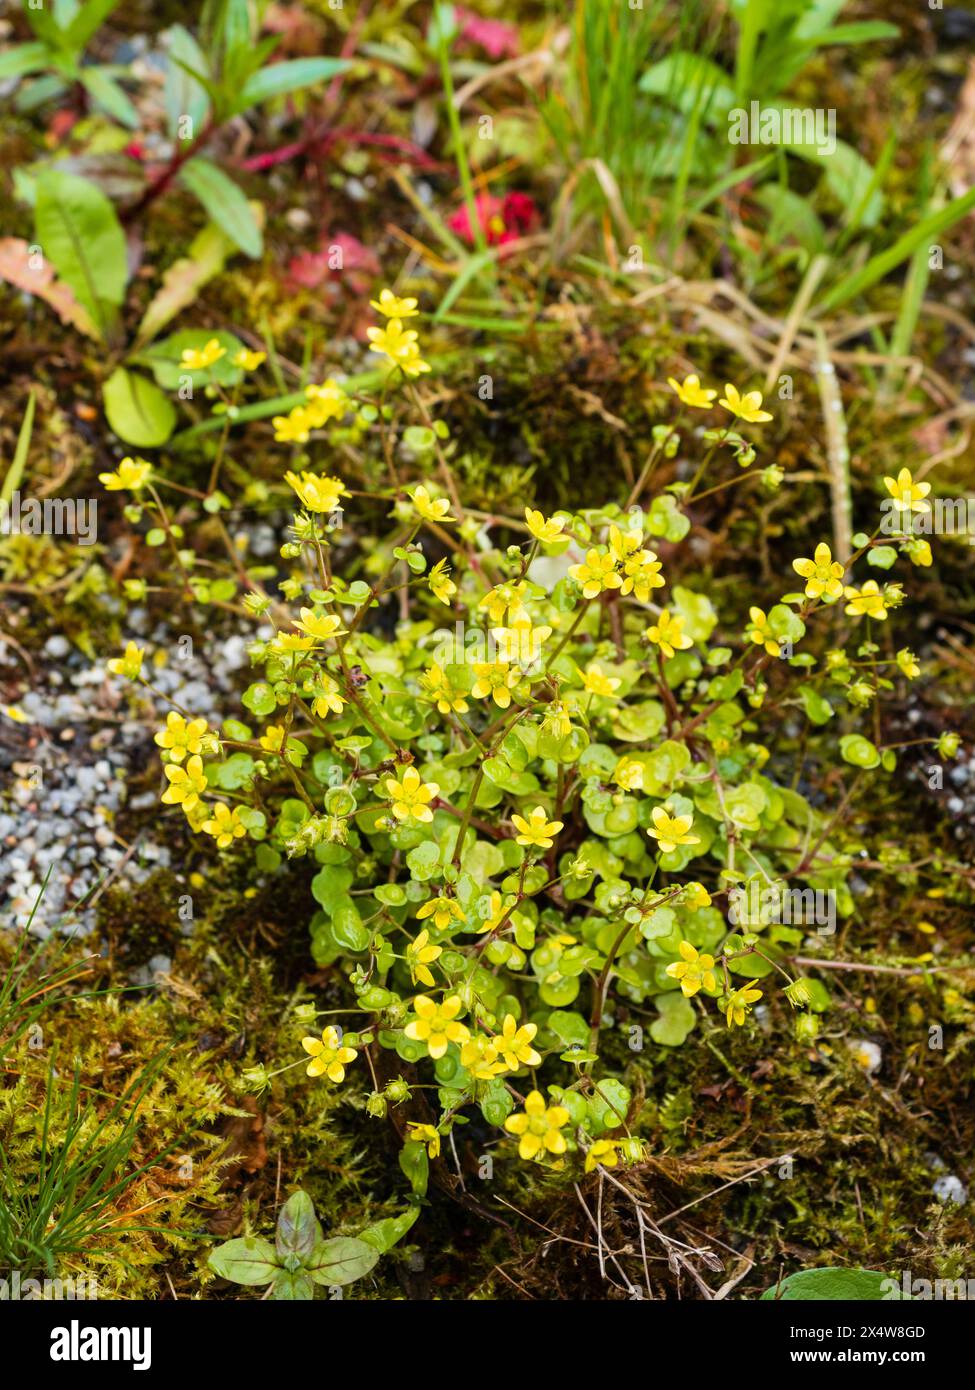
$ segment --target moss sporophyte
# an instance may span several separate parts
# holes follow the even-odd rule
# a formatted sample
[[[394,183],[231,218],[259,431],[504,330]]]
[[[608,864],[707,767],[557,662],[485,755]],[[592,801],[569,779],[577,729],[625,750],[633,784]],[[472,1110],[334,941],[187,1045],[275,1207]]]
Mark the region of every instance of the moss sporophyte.
[[[307,449],[281,480],[299,506],[281,554],[290,571],[274,593],[255,586],[244,602],[257,627],[250,653],[258,674],[242,697],[247,719],[213,730],[195,710],[173,709],[156,738],[164,772],[163,800],[228,855],[255,843],[315,862],[312,952],[317,963],[346,969],[348,1013],[302,1041],[307,1077],[334,1089],[361,1075],[371,1117],[411,1104],[416,1084],[438,1100],[435,1113],[403,1123],[404,1170],[419,1193],[445,1139],[477,1109],[510,1155],[565,1176],[641,1162],[640,1118],[611,1038],[629,1009],[648,1019],[653,1044],[672,1049],[723,1028],[790,1027],[812,1040],[831,1001],[826,985],[795,962],[811,923],[775,913],[773,889],[828,897],[833,923],[853,911],[839,810],[865,785],[896,767],[897,750],[880,745],[868,711],[923,668],[907,644],[889,654],[872,639],[876,625],[894,623],[907,588],[860,572],[880,540],[866,534],[844,562],[824,538],[780,569],[781,593],[757,595],[730,619],[705,586],[674,581],[654,546],[662,536],[679,556],[688,511],[709,469],[735,468],[727,487],[745,480],[771,416],[756,389],[706,386],[695,372],[669,382],[683,411],[723,413],[733,423],[681,435],[680,417],[654,428],[655,449],[703,450],[694,483],[577,512],[478,515],[465,509],[453,471],[450,435],[416,385],[427,374],[417,299],[385,289],[372,303],[382,319],[368,338],[387,366],[382,396],[372,401],[329,379],[273,425],[277,438],[295,443],[372,435],[388,459],[396,432],[414,431],[429,465],[423,482],[379,485],[313,465]],[[770,754],[784,710],[799,708],[818,726],[843,721],[836,756],[850,771],[846,802],[828,811],[771,773]],[[105,483],[132,494],[167,534],[174,527],[156,470],[130,458]],[[151,685],[152,654],[131,643],[111,667],[116,676]],[[905,508],[926,506],[926,490],[906,469],[878,483]],[[385,540],[358,533],[357,509],[381,507],[389,519]],[[894,557],[925,564],[907,530],[893,540]],[[461,640],[433,649],[444,608]]]

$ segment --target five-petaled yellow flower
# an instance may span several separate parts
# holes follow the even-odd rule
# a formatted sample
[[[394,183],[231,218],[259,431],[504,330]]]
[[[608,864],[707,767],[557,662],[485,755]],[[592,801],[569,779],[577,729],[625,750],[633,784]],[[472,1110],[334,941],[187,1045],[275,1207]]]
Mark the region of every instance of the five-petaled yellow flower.
[[[478,603],[478,609],[485,609],[491,624],[495,626],[503,625],[506,613],[511,624],[529,617],[523,603],[527,586],[524,581],[510,581],[492,588]]]
[[[110,659],[107,663],[107,668],[112,674],[122,676],[133,681],[139,677],[143,659],[145,654],[143,649],[139,648],[135,642],[129,641],[126,646],[123,656]]]
[[[682,959],[669,965],[665,971],[668,976],[679,981],[683,994],[687,997],[691,997],[703,987],[712,991],[717,987],[714,972],[714,958],[709,954],[700,952],[688,941],[682,940],[678,948]]]
[[[531,1044],[538,1030],[536,1024],[528,1023],[518,1026],[514,1015],[509,1013],[504,1017],[501,1033],[495,1036],[493,1040],[499,1054],[508,1070],[515,1071],[521,1066],[537,1066],[541,1061],[540,1054],[533,1049]]]
[[[746,630],[746,637],[752,642],[763,647],[767,654],[774,657],[780,657],[781,649],[779,644],[771,630],[768,617],[762,609],[752,605],[749,610],[750,623]]]
[[[866,580],[859,590],[853,586],[846,586],[844,590],[845,597],[849,600],[844,610],[848,616],[864,616],[880,620],[886,619],[888,615],[884,594],[875,580]]]
[[[924,482],[915,483],[910,470],[905,467],[899,471],[896,479],[886,475],[883,480],[887,490],[893,498],[896,509],[922,513],[931,511],[931,504],[924,500],[931,491],[931,484]]]
[[[740,394],[736,387],[730,383],[725,386],[725,396],[718,402],[738,418],[750,423],[759,423],[772,420],[773,416],[768,412],[761,409],[763,397],[761,392],[753,391]]]
[[[560,539],[565,525],[565,519],[546,519],[541,511],[525,507],[525,518],[530,534],[538,541],[543,544],[550,544]]]
[[[370,300],[370,306],[387,318],[404,319],[418,315],[418,300],[413,297],[400,297],[396,295],[388,288],[384,288],[380,293],[378,300]]]
[[[640,603],[648,602],[651,591],[664,586],[665,581],[661,573],[661,564],[653,550],[641,549],[634,554],[627,557],[623,565],[624,576],[620,592],[624,597],[632,592]]]
[[[752,1004],[762,997],[762,991],[748,983],[734,990],[730,991],[725,1002],[726,1010],[726,1021],[729,1028],[735,1026],[742,1026]]]
[[[385,785],[386,795],[391,798],[393,815],[400,820],[414,820],[425,823],[432,821],[433,813],[428,803],[439,794],[439,783],[424,783],[415,767],[409,765],[403,773],[401,782],[389,777]]]
[[[622,682],[619,678],[607,676],[598,663],[591,663],[584,672],[583,683],[586,692],[597,696],[612,697]]]
[[[150,482],[152,470],[151,464],[144,460],[125,457],[114,472],[99,473],[98,477],[108,491],[125,490],[137,492]]]
[[[896,663],[903,674],[909,679],[914,679],[921,674],[921,669],[913,652],[909,648],[899,649],[896,655]]]
[[[409,1039],[424,1043],[431,1058],[436,1060],[444,1056],[450,1043],[463,1043],[470,1037],[468,1027],[456,1021],[463,1008],[462,999],[456,995],[446,997],[439,1005],[428,996],[418,995],[412,1000],[416,1017],[407,1023],[404,1032]]]
[[[609,1168],[617,1166],[619,1159],[618,1146],[620,1141],[607,1139],[596,1139],[591,1145],[586,1154],[584,1166],[584,1171],[589,1174],[598,1166]]]
[[[246,830],[237,807],[231,808],[222,802],[215,802],[212,807],[212,815],[201,824],[203,832],[215,838],[218,849],[228,848],[235,839],[246,836]]]
[[[311,1058],[306,1068],[306,1074],[312,1077],[324,1076],[329,1080],[337,1084],[345,1079],[345,1066],[355,1060],[357,1054],[353,1048],[343,1045],[339,1031],[334,1025],[324,1027],[320,1040],[310,1036],[302,1039],[302,1046]]]
[[[442,954],[442,947],[430,943],[428,930],[423,929],[406,948],[406,959],[414,985],[418,982],[432,988],[435,983],[434,978],[428,967]],[[436,899],[430,903],[424,905],[424,909],[436,907]],[[422,908],[418,916],[428,915]]]
[[[440,559],[430,571],[428,577],[428,584],[435,597],[445,605],[449,605],[450,600],[457,590],[457,586],[450,577],[450,573],[446,563],[446,559]]]
[[[417,331],[410,329],[404,329],[400,317],[391,317],[383,328],[371,327],[367,329],[367,336],[370,341],[370,350],[383,354],[395,365],[400,367],[408,377],[430,370],[429,365],[420,356]]]
[[[275,442],[307,443],[311,431],[315,426],[311,417],[306,408],[296,405],[287,416],[274,416],[272,422],[275,432]]]
[[[612,782],[625,791],[641,790],[643,786],[644,768],[642,763],[625,755],[620,758],[612,775]]]
[[[439,1156],[441,1149],[441,1136],[438,1130],[433,1125],[416,1122],[408,1122],[408,1132],[407,1137],[409,1141],[422,1143],[426,1145],[428,1155],[432,1160]]]
[[[547,1106],[542,1093],[536,1090],[529,1093],[525,1100],[524,1111],[510,1116],[505,1121],[505,1130],[519,1137],[519,1157],[530,1161],[547,1153],[559,1155],[566,1151],[567,1141],[561,1131],[569,1123],[570,1115],[566,1108],[558,1105]]]
[[[431,916],[438,931],[444,931],[455,922],[466,923],[466,916],[463,909],[456,899],[442,895],[433,897],[423,904],[416,912],[416,917],[421,920]]]
[[[154,741],[173,762],[180,763],[188,755],[198,754],[203,751],[208,730],[207,719],[199,718],[188,721],[174,711],[170,711],[167,716],[166,727],[155,734]]]
[[[688,845],[700,843],[699,837],[688,834],[694,821],[691,815],[679,815],[671,817],[663,807],[657,806],[652,811],[653,828],[648,829],[647,834],[656,839],[662,852],[669,853],[679,845]]]
[[[501,709],[507,709],[511,703],[511,691],[521,679],[521,673],[517,668],[502,660],[498,660],[491,662],[473,664],[473,673],[475,678],[471,691],[472,696],[478,699],[490,697]]]
[[[439,664],[433,663],[421,677],[421,682],[437,705],[438,710],[445,715],[453,712],[466,713],[469,707],[464,690],[454,687]]]
[[[805,595],[811,598],[837,598],[843,593],[842,579],[845,567],[838,561],[834,561],[828,544],[822,542],[817,545],[813,559],[799,558],[792,562],[794,570],[806,580]]]
[[[563,829],[563,821],[548,821],[546,811],[540,806],[536,806],[527,819],[515,813],[511,818],[516,829],[520,832],[516,838],[516,843],[527,847],[550,848],[553,843],[553,837]]]
[[[198,754],[190,757],[184,767],[177,763],[169,763],[162,770],[170,785],[162,793],[161,800],[166,804],[181,805],[185,810],[194,807],[207,787],[207,779],[203,769],[202,759]]]
[[[300,620],[294,625],[309,636],[317,640],[328,640],[342,634],[340,618],[334,615],[321,615],[306,607],[302,607],[300,611]]]
[[[432,499],[426,486],[420,485],[409,495],[419,515],[425,520],[438,523],[451,522],[457,520],[449,512],[450,503],[446,498]]]
[[[476,1034],[462,1044],[460,1056],[461,1065],[466,1068],[475,1080],[488,1081],[504,1073],[507,1069],[504,1062],[500,1060],[495,1040],[484,1035]]]
[[[341,714],[346,702],[341,695],[338,684],[330,677],[320,672],[316,678],[314,688],[313,713],[320,718],[325,718],[328,713]]]
[[[242,347],[234,356],[232,360],[234,365],[246,371],[253,371],[260,367],[266,359],[267,354],[262,351],[253,351]]]
[[[295,492],[306,509],[315,513],[331,513],[338,507],[342,496],[347,494],[347,490],[342,480],[336,477],[319,477],[308,472],[303,472],[299,475],[289,471],[285,473],[285,480]]]
[[[674,377],[668,377],[668,384],[684,405],[694,408],[709,409],[717,394],[716,390],[702,387],[697,374],[689,374],[681,384]]]
[[[652,625],[645,630],[645,635],[649,641],[658,646],[665,659],[673,658],[677,650],[684,650],[693,646],[693,641],[683,630],[684,620],[681,615],[673,614],[667,609],[662,609],[656,624]]]
[[[202,349],[188,348],[183,350],[181,354],[181,366],[189,370],[203,370],[213,365],[226,354],[226,350],[220,343],[218,339],[214,337],[209,340]]]
[[[585,562],[570,566],[568,573],[581,586],[583,595],[587,600],[596,597],[605,590],[621,588],[622,580],[616,569],[616,559],[611,553],[592,548],[586,552]]]

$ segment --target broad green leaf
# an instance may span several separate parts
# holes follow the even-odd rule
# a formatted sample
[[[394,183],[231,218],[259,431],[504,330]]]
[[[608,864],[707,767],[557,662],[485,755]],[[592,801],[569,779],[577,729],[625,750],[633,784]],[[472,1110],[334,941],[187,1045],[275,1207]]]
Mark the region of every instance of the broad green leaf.
[[[102,68],[94,66],[80,68],[79,77],[95,104],[122,124],[131,129],[137,129],[140,123],[138,112],[122,89]]]
[[[292,1194],[279,1213],[276,1231],[276,1249],[279,1259],[283,1261],[290,1255],[297,1256],[304,1264],[321,1239],[321,1230],[311,1198],[304,1191],[300,1190]]]
[[[181,182],[199,201],[208,215],[244,253],[253,258],[259,257],[263,249],[263,240],[260,226],[248,201],[241,189],[217,166],[199,155],[183,166],[180,175]]]
[[[0,54],[0,81],[18,77],[43,69],[48,63],[48,51],[45,45],[39,41],[18,45]]]
[[[75,49],[83,49],[108,17],[120,4],[122,0],[85,0],[78,12],[68,25],[65,34],[68,44]]]
[[[257,1285],[269,1283],[275,1276],[279,1267],[279,1262],[273,1246],[265,1239],[253,1237],[245,1237],[226,1242],[212,1251],[208,1259],[209,1266],[218,1276],[243,1285]]]
[[[763,1301],[901,1301],[903,1297],[899,1280],[891,1275],[859,1268],[824,1268],[800,1271],[790,1275],[779,1284],[767,1289],[761,1297]]]
[[[380,1252],[373,1246],[360,1239],[349,1237],[337,1237],[320,1242],[305,1263],[305,1268],[315,1282],[322,1285],[346,1285],[362,1277],[370,1271],[378,1261]]]
[[[113,431],[125,442],[143,448],[158,448],[167,441],[175,428],[177,416],[171,400],[148,378],[119,366],[103,385],[103,398],[106,415]]]
[[[47,168],[37,178],[35,212],[35,238],[43,253],[104,333],[123,300],[127,278],[127,258],[125,237],[112,204],[95,184],[79,176]]]
[[[840,750],[842,758],[847,762],[855,766],[865,769],[876,768],[880,763],[880,754],[876,747],[870,740],[859,734],[850,734],[840,738]]]
[[[366,1228],[359,1235],[359,1239],[374,1248],[381,1254],[387,1253],[412,1227],[420,1214],[420,1207],[414,1206],[398,1216],[385,1219]]]
[[[272,1296],[275,1301],[312,1301],[316,1295],[314,1281],[308,1273],[302,1270],[294,1271],[280,1270],[274,1278]]]
[[[659,1012],[660,1017],[650,1025],[650,1033],[656,1043],[668,1046],[678,1046],[682,1044],[689,1033],[695,1026],[697,1017],[693,1007],[680,991],[673,991],[656,996],[654,1000]]]
[[[323,57],[319,58],[305,58],[271,64],[249,78],[240,96],[235,100],[234,109],[239,112],[272,98],[307,87],[321,81],[325,81],[349,69],[351,65],[347,60]]]
[[[194,139],[198,134],[210,110],[210,99],[204,86],[191,73],[196,72],[209,77],[210,71],[206,57],[193,35],[182,25],[176,24],[168,31],[169,45],[169,59],[165,81],[165,99],[168,133],[173,139],[181,136],[181,119],[189,117],[190,127],[182,132],[184,138]]]
[[[235,250],[234,243],[215,225],[210,223],[194,238],[187,255],[174,262],[164,273],[161,285],[148,307],[139,328],[137,339],[139,343],[149,343],[180,312],[194,302],[202,287],[222,271],[228,257]]]

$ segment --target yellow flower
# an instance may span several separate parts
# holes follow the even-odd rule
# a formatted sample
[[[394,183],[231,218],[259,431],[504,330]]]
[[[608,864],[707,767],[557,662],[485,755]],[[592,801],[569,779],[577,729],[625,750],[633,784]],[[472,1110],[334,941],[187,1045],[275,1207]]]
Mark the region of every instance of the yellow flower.
[[[902,673],[909,679],[914,679],[920,675],[921,669],[914,654],[906,647],[898,651],[896,655],[896,662]]]
[[[541,511],[525,507],[525,518],[530,534],[538,541],[543,544],[550,544],[560,539],[565,525],[565,519],[546,519]]]
[[[612,697],[622,682],[619,678],[607,676],[598,663],[591,663],[587,668],[584,674],[583,683],[586,692],[599,696]]]
[[[528,1023],[518,1026],[514,1015],[507,1013],[503,1021],[501,1033],[495,1036],[494,1042],[499,1054],[508,1070],[515,1071],[521,1066],[537,1067],[541,1061],[541,1055],[533,1049],[531,1044],[538,1030],[536,1024]]]
[[[407,375],[412,376],[430,368],[420,357],[417,331],[410,329],[404,329],[400,317],[391,317],[383,328],[371,327],[367,329],[367,336],[370,341],[370,350],[385,355],[393,364],[401,367]]]
[[[310,1036],[302,1039],[302,1046],[312,1059],[307,1065],[306,1074],[312,1077],[324,1076],[336,1084],[341,1083],[345,1077],[345,1066],[355,1060],[356,1052],[353,1048],[342,1045],[341,1037],[337,1028],[331,1025],[324,1028],[320,1040]]]
[[[643,785],[644,766],[641,762],[623,755],[619,760],[612,776],[612,782],[626,791],[642,790]]]
[[[729,992],[726,1001],[726,1019],[728,1027],[743,1025],[746,1015],[750,1010],[752,1004],[762,997],[762,991],[746,983],[735,990]]]
[[[448,605],[452,596],[457,592],[457,586],[451,579],[446,564],[446,559],[441,559],[430,571],[428,577],[428,584],[435,597],[443,604]]]
[[[138,647],[135,642],[129,640],[122,657],[110,659],[107,663],[107,668],[112,674],[121,676],[134,681],[139,677],[144,656],[144,650]]]
[[[669,853],[679,845],[688,845],[700,843],[699,837],[693,836],[688,833],[693,823],[692,815],[670,816],[663,807],[657,806],[652,811],[653,828],[647,830],[648,835],[658,840],[659,847],[662,852]]]
[[[567,705],[560,701],[548,707],[543,720],[543,729],[557,739],[565,739],[571,731],[572,727],[570,715]]]
[[[449,1043],[462,1043],[470,1037],[468,1028],[455,1020],[463,1007],[461,998],[456,995],[446,997],[439,1005],[427,996],[419,995],[412,1000],[416,1016],[407,1024],[404,1031],[409,1039],[425,1043],[430,1057],[435,1060],[445,1055]]]
[[[864,616],[884,621],[888,615],[888,610],[885,604],[885,598],[876,581],[871,579],[865,582],[859,590],[853,586],[846,586],[843,593],[850,601],[844,610],[848,616]]]
[[[529,1161],[545,1153],[560,1154],[566,1152],[567,1142],[561,1131],[569,1122],[570,1116],[566,1108],[556,1105],[547,1107],[542,1094],[536,1090],[529,1093],[526,1098],[523,1112],[509,1116],[505,1122],[505,1130],[519,1137],[519,1156]]]
[[[584,1168],[585,1173],[592,1172],[598,1166],[609,1168],[617,1166],[619,1160],[618,1147],[619,1140],[598,1139],[593,1142],[586,1154]]]
[[[161,800],[166,804],[180,805],[187,809],[196,805],[208,785],[201,757],[195,754],[188,759],[185,768],[177,763],[169,763],[162,769],[170,785],[162,793]]]
[[[181,763],[187,754],[198,754],[203,751],[208,729],[207,720],[199,717],[188,722],[176,712],[170,711],[167,716],[166,727],[155,734],[154,742],[167,753],[172,762]]]
[[[602,591],[621,588],[622,580],[616,569],[616,560],[612,554],[593,548],[586,552],[585,562],[571,566],[568,571],[571,578],[581,585],[583,596],[587,599],[596,598]]]
[[[930,543],[925,538],[913,536],[904,546],[913,565],[920,567],[928,567],[932,565],[933,559]]]
[[[438,523],[445,522],[449,523],[457,520],[449,512],[450,503],[446,498],[433,499],[425,486],[420,485],[409,495],[419,515],[425,520]]]
[[[439,785],[435,783],[424,783],[415,767],[409,765],[403,774],[401,782],[388,777],[385,786],[385,794],[392,799],[392,812],[397,819],[405,821],[411,819],[425,823],[432,821],[433,813],[428,803],[439,794]]]
[[[830,548],[826,543],[819,543],[814,553],[814,559],[800,558],[792,562],[794,570],[802,577],[806,579],[805,596],[812,598],[826,597],[831,598],[839,597],[843,590],[842,577],[844,573],[844,566],[837,561],[833,561]]]
[[[421,920],[431,916],[438,931],[445,931],[455,921],[466,923],[466,917],[464,911],[456,899],[441,895],[433,897],[426,902],[417,910],[416,917]]]
[[[910,471],[905,466],[899,472],[896,478],[885,476],[883,481],[887,490],[893,498],[896,509],[922,513],[931,511],[931,505],[925,499],[931,490],[931,485],[925,482],[915,483]]]
[[[276,753],[281,750],[286,738],[284,725],[269,725],[259,740],[261,747],[270,753]]]
[[[427,689],[431,698],[435,700],[438,710],[445,715],[451,712],[464,713],[470,708],[463,691],[454,687],[440,666],[435,663],[421,676],[421,682]]]
[[[746,631],[746,636],[751,642],[763,646],[765,651],[774,658],[781,655],[781,648],[770,629],[768,617],[761,608],[753,606],[749,608],[750,623]]]
[[[315,640],[312,636],[300,634],[296,632],[284,632],[278,634],[270,641],[269,646],[273,651],[283,654],[294,653],[304,653],[310,651],[315,645]]]
[[[682,384],[672,377],[668,377],[668,384],[683,404],[693,408],[709,409],[718,392],[712,389],[702,387],[699,378],[696,374],[689,374]]]
[[[342,419],[350,410],[349,399],[341,386],[332,379],[328,379],[322,384],[308,384],[305,393],[309,403],[304,409],[308,419],[314,428],[322,428],[330,419]]]
[[[491,1080],[504,1073],[507,1069],[503,1061],[499,1060],[497,1047],[494,1040],[484,1035],[477,1034],[462,1044],[460,1056],[461,1064],[475,1080],[486,1081]]]
[[[516,838],[516,843],[530,848],[535,847],[547,849],[553,845],[553,837],[563,829],[563,822],[559,821],[548,822],[545,810],[540,806],[535,806],[527,820],[518,814],[513,814],[511,818],[516,829],[520,832]]]
[[[524,581],[509,581],[490,590],[478,603],[478,608],[486,610],[490,623],[496,627],[504,624],[506,613],[510,624],[525,620],[528,616],[524,606],[524,598],[527,586]]]
[[[523,667],[532,667],[540,662],[542,645],[552,633],[552,628],[548,626],[533,626],[527,613],[513,620],[512,626],[491,629],[491,635],[497,645],[497,659],[504,663],[513,662]]]
[[[678,948],[682,959],[669,965],[665,971],[668,976],[679,981],[684,996],[691,997],[703,987],[713,991],[716,987],[716,981],[714,973],[714,959],[710,954],[698,952],[692,943],[682,939]]]
[[[693,641],[683,630],[684,618],[679,615],[672,615],[669,610],[663,609],[660,614],[657,623],[647,628],[644,633],[647,639],[659,647],[662,654],[667,660],[673,658],[676,650],[684,650],[693,646]]]
[[[275,432],[275,441],[280,442],[306,443],[314,426],[311,418],[305,407],[297,406],[291,410],[287,416],[273,416],[272,422]]]
[[[341,714],[345,704],[344,700],[340,693],[337,683],[329,676],[322,674],[316,678],[315,695],[312,706],[314,714],[320,718],[325,718],[328,713]]]
[[[618,526],[612,525],[609,532],[609,549],[615,561],[621,563],[628,557],[632,556],[640,547],[642,540],[642,530],[621,530]]]
[[[499,891],[494,890],[490,893],[488,915],[484,922],[477,929],[479,934],[487,934],[496,930],[501,924],[511,904],[511,899],[505,900]]]
[[[330,639],[342,634],[341,619],[334,615],[320,615],[305,606],[300,609],[300,620],[294,625],[309,636],[322,641]]]
[[[697,882],[691,882],[685,886],[681,898],[683,905],[694,911],[710,905],[712,900],[710,895],[703,885]]]
[[[761,392],[753,391],[741,395],[733,384],[726,384],[725,396],[721,398],[719,403],[726,408],[736,417],[750,423],[757,423],[769,421],[773,418],[771,414],[761,409],[763,397]]]
[[[429,943],[429,932],[424,928],[406,948],[406,958],[414,985],[418,982],[432,988],[435,983],[434,978],[428,967],[442,954],[442,947]],[[425,904],[423,908],[436,908],[436,899],[429,903]],[[430,915],[422,910],[416,916]],[[439,926],[439,912],[436,920]]]
[[[292,470],[284,474],[285,480],[294,491],[306,509],[315,513],[331,513],[339,506],[341,497],[348,494],[343,481],[336,477],[318,477],[306,471],[297,476]]]
[[[115,472],[100,473],[98,477],[108,491],[125,490],[137,492],[150,481],[152,469],[151,464],[144,460],[126,457],[119,464]]]
[[[253,371],[260,367],[266,359],[267,355],[264,351],[253,351],[242,347],[234,356],[232,360],[234,365],[246,371]]]
[[[211,338],[202,349],[186,348],[181,353],[181,366],[189,370],[202,370],[211,366],[221,359],[226,353],[226,349],[222,346],[217,338]]]
[[[661,565],[654,551],[642,549],[624,560],[624,577],[620,592],[623,597],[633,593],[640,603],[647,603],[651,591],[664,586],[665,581],[661,573]]]
[[[378,300],[370,300],[371,307],[388,318],[394,318],[403,319],[418,315],[418,302],[416,298],[410,297],[402,298],[397,296],[389,288],[384,288],[380,293]]]
[[[439,1156],[441,1149],[441,1136],[438,1130],[433,1125],[416,1122],[408,1122],[408,1141],[424,1143],[427,1148],[428,1155],[432,1160]]]
[[[519,670],[505,662],[497,660],[489,663],[473,663],[473,671],[475,679],[471,692],[472,696],[477,699],[491,697],[500,708],[507,709],[511,703],[511,691],[521,678]]]
[[[238,807],[231,808],[222,802],[215,802],[212,808],[212,816],[201,824],[203,832],[215,838],[218,849],[224,849],[230,846],[234,839],[246,836],[246,829],[241,820]]]

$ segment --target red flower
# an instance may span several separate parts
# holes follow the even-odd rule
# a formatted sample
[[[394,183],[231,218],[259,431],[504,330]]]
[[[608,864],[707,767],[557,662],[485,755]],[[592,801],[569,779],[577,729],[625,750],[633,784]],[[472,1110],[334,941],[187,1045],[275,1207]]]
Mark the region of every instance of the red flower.
[[[483,191],[475,197],[475,206],[477,218],[488,245],[497,246],[505,245],[527,234],[538,219],[538,210],[531,196],[518,192],[512,192],[501,198]],[[447,226],[470,245],[474,245],[476,240],[470,221],[466,202],[447,221]]]
[[[519,35],[516,27],[497,20],[484,18],[462,7],[456,7],[454,12],[459,28],[458,38],[479,45],[494,60],[507,56],[514,56],[518,53]]]

